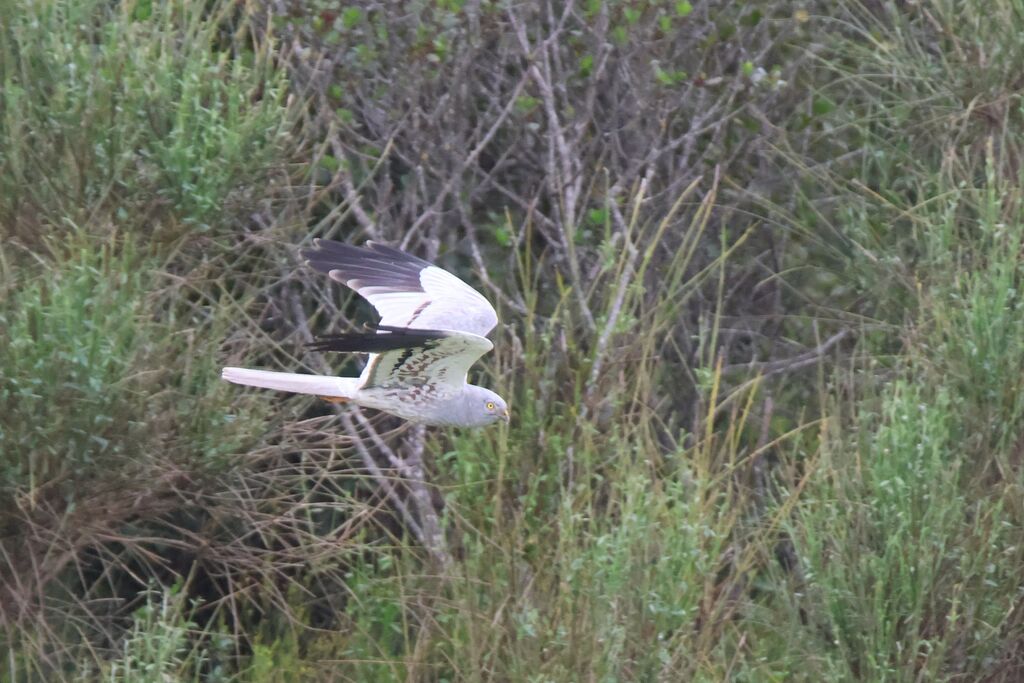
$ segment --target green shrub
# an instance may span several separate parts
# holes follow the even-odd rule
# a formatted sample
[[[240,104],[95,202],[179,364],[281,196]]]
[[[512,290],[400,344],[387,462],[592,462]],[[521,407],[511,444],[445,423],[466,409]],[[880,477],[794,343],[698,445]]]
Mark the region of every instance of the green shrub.
[[[10,294],[0,299],[0,530],[0,588],[5,592],[0,617],[4,630],[0,639],[5,648],[25,647],[30,665],[44,680],[56,680],[60,668],[43,655],[61,638],[70,652],[99,636],[121,599],[132,597],[140,579],[164,576],[152,552],[180,542],[190,520],[202,510],[185,492],[234,465],[230,456],[260,436],[251,428],[259,407],[243,401],[230,405],[231,396],[219,378],[218,347],[226,332],[230,308],[215,310],[193,304],[185,293],[187,278],[170,279],[182,286],[168,286],[163,262],[142,251],[131,238],[100,243],[78,235],[61,247],[54,263],[38,258],[32,268],[0,268],[0,288]],[[75,593],[84,597],[71,603],[64,602]]]
[[[119,470],[161,455],[152,450],[164,437],[158,428],[184,420],[192,437],[201,439],[209,449],[187,456],[215,459],[232,449],[234,441],[209,439],[203,434],[212,428],[222,439],[233,429],[224,417],[202,407],[203,400],[221,402],[225,396],[212,350],[217,340],[207,340],[204,346],[188,346],[187,320],[173,316],[167,308],[159,318],[155,311],[158,262],[140,252],[130,239],[117,245],[113,240],[97,247],[85,241],[71,241],[58,263],[37,262],[29,274],[26,269],[5,272],[9,289],[11,277],[19,277],[18,289],[0,303],[0,362],[5,370],[0,385],[0,450],[3,458],[2,491],[44,491],[61,481],[73,487],[117,464]],[[73,501],[76,492],[69,487],[60,494]],[[208,321],[209,332],[224,324]]]
[[[90,0],[7,1],[0,36],[0,198],[0,233],[32,241],[40,231],[66,231],[68,224],[101,225],[98,216],[151,235],[167,216],[203,231],[219,218],[232,195],[268,173],[270,164],[280,158],[285,127],[284,83],[270,56],[271,41],[260,37],[232,3],[147,2]]]

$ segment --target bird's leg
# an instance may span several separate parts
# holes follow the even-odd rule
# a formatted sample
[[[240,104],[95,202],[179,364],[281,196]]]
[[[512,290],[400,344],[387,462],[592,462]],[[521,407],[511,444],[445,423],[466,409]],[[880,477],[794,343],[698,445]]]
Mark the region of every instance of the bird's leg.
[[[346,397],[330,396],[326,396],[322,395],[318,397],[327,402],[337,404],[341,404],[346,403],[350,400]]]

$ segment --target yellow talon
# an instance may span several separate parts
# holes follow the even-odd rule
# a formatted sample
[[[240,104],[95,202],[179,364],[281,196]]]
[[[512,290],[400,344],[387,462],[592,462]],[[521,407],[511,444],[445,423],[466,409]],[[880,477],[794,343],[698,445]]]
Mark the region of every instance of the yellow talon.
[[[322,395],[318,397],[327,402],[336,404],[340,404],[347,403],[350,399],[343,397],[326,396]]]

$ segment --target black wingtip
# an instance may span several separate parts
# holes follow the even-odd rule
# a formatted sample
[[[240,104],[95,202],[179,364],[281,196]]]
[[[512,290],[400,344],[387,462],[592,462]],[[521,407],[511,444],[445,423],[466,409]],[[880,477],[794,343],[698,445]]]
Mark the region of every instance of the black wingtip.
[[[373,286],[399,286],[411,291],[420,290],[419,273],[433,264],[416,256],[376,241],[368,241],[365,246],[357,246],[325,238],[313,238],[312,247],[300,249],[300,255],[308,266],[319,272],[327,274],[336,269],[343,274],[345,279],[360,279]]]
[[[376,353],[400,349],[429,347],[438,340],[451,336],[451,332],[440,330],[401,328],[381,325],[374,328],[366,327],[367,331],[320,337],[317,341],[307,344],[308,349],[323,352],[328,351],[343,352]]]
[[[322,238],[314,238],[312,241],[312,246],[301,248],[299,252],[300,257],[304,260],[307,265],[310,265],[310,260],[315,258],[317,254],[322,252],[321,242],[323,241]]]

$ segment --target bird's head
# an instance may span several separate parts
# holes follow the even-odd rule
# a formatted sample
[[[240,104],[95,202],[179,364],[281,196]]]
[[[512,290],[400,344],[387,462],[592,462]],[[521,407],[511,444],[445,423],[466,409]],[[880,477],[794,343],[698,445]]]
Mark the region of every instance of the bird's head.
[[[475,425],[485,425],[500,421],[509,422],[510,416],[507,404],[498,394],[486,388],[473,385],[468,385],[467,390],[467,403],[468,413],[467,418]]]

